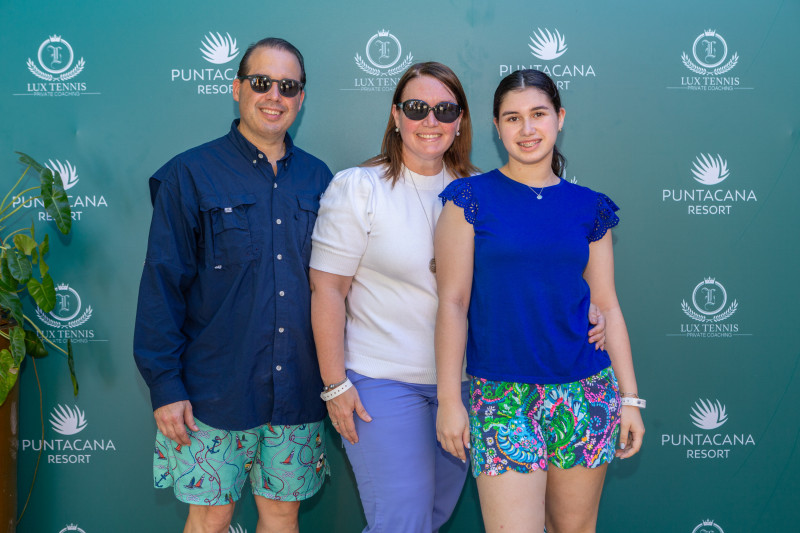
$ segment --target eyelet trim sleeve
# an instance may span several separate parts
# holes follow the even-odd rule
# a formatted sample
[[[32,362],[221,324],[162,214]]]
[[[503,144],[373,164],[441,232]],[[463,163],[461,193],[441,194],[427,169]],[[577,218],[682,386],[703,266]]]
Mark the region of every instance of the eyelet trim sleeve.
[[[451,182],[439,196],[442,200],[443,206],[449,200],[459,207],[463,208],[466,221],[474,225],[478,210],[478,201],[474,199],[471,184],[466,178],[460,178]]]
[[[615,226],[619,223],[619,217],[614,213],[620,209],[610,198],[603,194],[598,194],[596,210],[596,216],[591,233],[587,237],[589,242],[594,242],[599,240],[606,234],[607,230]]]

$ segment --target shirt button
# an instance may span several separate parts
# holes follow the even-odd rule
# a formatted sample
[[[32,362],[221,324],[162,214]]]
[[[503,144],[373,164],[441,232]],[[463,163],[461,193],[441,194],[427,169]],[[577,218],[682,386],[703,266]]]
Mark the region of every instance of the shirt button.
[[[284,328],[282,327],[281,327],[278,329],[279,333],[283,333],[284,332]]]
[[[277,254],[277,258],[278,260],[282,260],[282,254]]]
[[[278,184],[276,183],[274,183],[273,186],[273,188],[278,188]]]
[[[258,153],[258,157],[259,159],[263,159],[264,155],[262,153]]]
[[[279,294],[282,298],[285,294],[284,291],[280,291]]]
[[[257,163],[257,159],[256,161],[255,158],[252,162],[255,166]]]
[[[282,366],[280,365],[276,365],[276,367],[275,367],[277,371],[281,371],[282,370]]]
[[[282,222],[282,220],[280,219],[276,219],[276,224],[280,225]]]

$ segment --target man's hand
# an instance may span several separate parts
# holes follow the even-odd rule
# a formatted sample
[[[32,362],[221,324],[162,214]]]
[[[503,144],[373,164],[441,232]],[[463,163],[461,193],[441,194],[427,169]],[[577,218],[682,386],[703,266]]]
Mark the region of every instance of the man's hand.
[[[190,445],[190,440],[186,429],[187,425],[192,431],[198,431],[199,429],[194,420],[191,403],[187,400],[183,400],[162,406],[158,408],[154,411],[154,415],[158,428],[164,436],[182,445]]]
[[[603,350],[605,347],[605,317],[596,305],[590,302],[589,313],[589,320],[590,324],[595,325],[588,333],[590,343],[595,343],[595,350]]]

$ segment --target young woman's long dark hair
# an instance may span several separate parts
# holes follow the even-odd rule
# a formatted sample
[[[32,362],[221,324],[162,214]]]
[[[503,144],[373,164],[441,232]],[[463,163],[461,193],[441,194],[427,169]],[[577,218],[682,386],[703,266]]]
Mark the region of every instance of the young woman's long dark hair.
[[[557,114],[561,108],[561,102],[559,92],[555,83],[549,76],[538,70],[532,69],[516,70],[500,81],[494,95],[493,106],[493,115],[495,119],[499,120],[500,107],[504,98],[509,92],[529,88],[535,88],[547,94]],[[554,144],[551,165],[552,172],[557,176],[562,176],[566,165],[566,160]]]
[[[445,153],[443,157],[444,162],[450,172],[457,177],[465,177],[478,173],[479,169],[470,163],[471,141],[472,132],[470,114],[464,89],[455,73],[447,66],[437,62],[425,62],[412,65],[402,76],[398,82],[393,97],[392,104],[401,103],[402,94],[405,87],[412,79],[423,76],[428,76],[440,82],[452,92],[462,109],[462,114],[460,126],[460,135],[456,136],[452,145]],[[390,113],[381,148],[381,153],[365,161],[361,166],[370,166],[387,165],[386,179],[391,180],[393,185],[400,178],[403,162],[403,142],[399,133],[395,131],[396,125]]]

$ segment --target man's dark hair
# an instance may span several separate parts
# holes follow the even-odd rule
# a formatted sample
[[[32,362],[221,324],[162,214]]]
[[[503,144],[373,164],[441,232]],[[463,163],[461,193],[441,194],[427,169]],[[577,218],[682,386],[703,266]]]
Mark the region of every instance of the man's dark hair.
[[[287,41],[281,38],[269,37],[252,44],[248,47],[241,59],[237,73],[237,77],[248,76],[248,61],[252,52],[259,48],[266,48],[286,51],[292,53],[297,59],[299,63],[301,72],[300,82],[305,86],[306,80],[306,76],[303,57],[299,50],[293,45]]]

